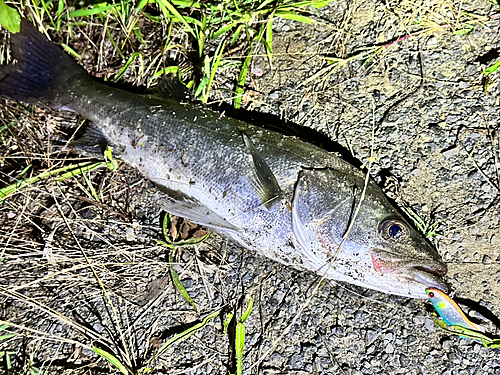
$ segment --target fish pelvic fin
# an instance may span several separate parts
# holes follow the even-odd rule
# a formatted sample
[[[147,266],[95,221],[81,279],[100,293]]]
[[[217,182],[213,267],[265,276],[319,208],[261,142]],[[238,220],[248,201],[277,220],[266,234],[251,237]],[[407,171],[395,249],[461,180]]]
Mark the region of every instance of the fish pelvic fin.
[[[32,25],[27,19],[23,18],[21,22],[21,31],[11,35],[12,54],[14,58],[18,60],[18,64],[0,66],[0,95],[30,104],[41,104],[53,108],[60,108],[71,109],[66,107],[67,102],[64,86],[71,77],[78,76],[87,77],[87,73],[56,45],[51,42]]]

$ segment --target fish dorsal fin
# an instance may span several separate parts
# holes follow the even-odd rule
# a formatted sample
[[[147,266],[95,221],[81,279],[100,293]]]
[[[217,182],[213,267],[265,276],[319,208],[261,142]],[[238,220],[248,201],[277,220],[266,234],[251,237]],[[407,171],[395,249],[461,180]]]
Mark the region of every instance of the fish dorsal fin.
[[[195,99],[192,91],[191,91],[181,82],[177,78],[173,77],[163,78],[155,87],[145,94],[150,97],[166,101],[175,100],[173,101],[179,102],[190,103],[195,101]]]
[[[219,215],[212,211],[204,205],[192,198],[184,196],[176,196],[175,198],[168,193],[168,194],[163,195],[161,202],[162,207],[171,214],[182,217],[192,222],[212,228],[218,231],[229,232],[237,232],[238,228]]]
[[[276,200],[282,196],[282,192],[275,176],[267,164],[249,138],[245,133],[242,133],[245,144],[252,157],[253,171],[253,175],[250,179],[251,186],[258,196],[261,203],[268,209],[269,209]]]

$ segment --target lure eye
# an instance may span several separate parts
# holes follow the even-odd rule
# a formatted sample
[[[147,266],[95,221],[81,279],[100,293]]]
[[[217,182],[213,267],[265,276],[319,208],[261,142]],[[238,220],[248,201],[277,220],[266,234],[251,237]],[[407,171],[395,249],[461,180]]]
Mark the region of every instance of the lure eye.
[[[428,294],[429,298],[434,298],[435,296],[434,292],[429,292]]]
[[[381,236],[385,239],[393,239],[397,240],[402,238],[408,235],[408,228],[405,223],[394,219],[390,219],[383,222],[380,226],[380,232]]]

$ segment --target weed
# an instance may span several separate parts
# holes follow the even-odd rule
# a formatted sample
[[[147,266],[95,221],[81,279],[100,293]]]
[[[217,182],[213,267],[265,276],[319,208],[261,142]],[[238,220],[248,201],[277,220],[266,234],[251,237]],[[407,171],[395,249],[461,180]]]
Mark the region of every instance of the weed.
[[[5,0],[0,0],[0,24],[8,30],[13,33],[19,32],[21,19],[19,14],[17,10],[5,4]]]
[[[483,72],[484,79],[483,80],[483,88],[485,92],[487,92],[489,87],[493,82],[492,77],[491,79],[490,75],[497,72],[500,68],[500,59],[492,65],[485,69]]]
[[[198,238],[190,238],[183,240],[178,240],[179,232],[177,232],[172,239],[169,235],[172,220],[172,216],[170,213],[166,213],[162,223],[162,231],[165,241],[156,240],[158,244],[165,246],[171,249],[169,253],[169,266],[171,277],[176,288],[190,305],[191,305],[196,313],[198,312],[195,302],[192,299],[183,285],[174,267],[174,253],[178,248],[200,244],[209,237],[210,233],[208,233]]]
[[[247,308],[239,320],[236,326],[235,339],[235,354],[237,362],[237,375],[242,375],[243,359],[243,352],[245,341],[245,323],[249,316],[251,312],[253,305],[253,300],[254,299],[250,298]]]
[[[424,219],[421,217],[410,208],[408,207],[402,207],[403,211],[413,220],[416,228],[427,238],[440,237],[441,235],[437,233],[438,228],[442,220],[435,221],[431,219]]]
[[[434,323],[440,328],[446,332],[455,335],[462,337],[469,338],[480,342],[484,347],[491,348],[500,348],[500,338],[492,338],[485,334],[479,331],[474,330],[459,326],[449,326],[441,319],[437,318],[433,318]]]
[[[107,156],[107,160],[103,162],[94,162],[88,161],[70,165],[59,168],[53,170],[49,170],[38,175],[23,179],[0,189],[0,204],[8,197],[19,192],[23,189],[49,177],[53,176],[57,176],[56,181],[62,181],[83,174],[84,178],[88,185],[90,192],[86,193],[99,202],[99,197],[85,173],[104,167],[114,170],[118,169],[118,161],[113,159],[111,153],[111,149],[109,146],[105,153]],[[27,166],[19,175],[19,178],[26,173],[31,166]]]

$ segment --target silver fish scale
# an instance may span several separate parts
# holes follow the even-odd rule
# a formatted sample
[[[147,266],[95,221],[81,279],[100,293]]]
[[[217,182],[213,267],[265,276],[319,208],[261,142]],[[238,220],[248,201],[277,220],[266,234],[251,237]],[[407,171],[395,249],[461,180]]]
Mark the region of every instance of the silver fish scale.
[[[268,210],[248,182],[253,176],[252,156],[243,141],[242,132],[248,135],[265,158],[284,192],[284,200],[291,201],[294,186],[299,170],[313,160],[309,144],[252,126],[193,105],[183,105],[176,102],[166,104],[157,100],[139,96],[86,81],[76,86],[83,87],[90,84],[98,87],[87,87],[78,94],[73,92],[72,102],[66,106],[94,122],[114,147],[118,157],[135,167],[173,196],[179,196],[198,202],[236,227],[238,231],[225,231],[223,227],[218,229],[246,247],[285,264],[294,263],[301,264],[302,260],[295,247],[291,222],[291,213],[285,201],[278,200]],[[298,151],[295,142],[299,142],[306,147]],[[339,164],[332,163],[333,158],[320,166]]]
[[[136,168],[169,194],[164,208],[168,211],[225,233],[248,248],[286,264],[322,274],[326,272],[328,278],[345,281],[385,292],[427,299],[425,288],[432,287],[445,291],[448,287],[442,279],[446,269],[435,249],[395,210],[378,187],[371,182],[361,205],[364,177],[362,172],[328,152],[299,140],[255,127],[194,105],[161,100],[117,90],[93,81],[82,69],[24,19],[19,33],[12,35],[13,51],[19,65],[0,66],[0,95],[25,102],[74,111],[92,121],[99,130],[92,129],[83,140],[102,145],[103,137],[113,148],[113,153]],[[342,239],[350,221],[353,225],[344,243]],[[359,213],[353,222],[352,213],[359,207]]]
[[[381,260],[393,251],[396,255],[389,265],[394,269],[402,269],[414,279],[422,273],[414,268],[407,270],[408,257],[435,266],[435,251],[431,249],[421,250],[419,235],[413,232],[403,248],[397,244],[381,239],[378,233],[378,225],[385,217],[398,215],[377,186],[370,182],[366,201],[348,239],[337,256],[335,265],[330,268],[326,267],[341,241],[351,215],[354,202],[359,199],[364,182],[363,173],[338,157],[303,141],[259,128],[194,105],[171,101],[167,102],[110,88],[78,76],[72,86],[71,100],[65,105],[94,122],[115,150],[116,155],[136,168],[173,197],[164,207],[168,211],[213,228],[245,246],[279,262],[298,268],[326,274],[330,278],[369,286],[375,289],[410,295],[424,296],[425,291],[420,285],[413,283],[407,288],[408,281],[384,270],[384,275],[377,272],[372,265],[371,248],[385,249],[377,254]],[[274,176],[283,194],[270,202],[263,202],[256,188],[256,170],[251,150],[247,147],[243,134],[247,136]],[[435,277],[424,272],[424,278],[429,285],[436,285]],[[430,261],[420,255],[432,252]],[[419,264],[411,259],[410,264]],[[325,213],[323,207],[330,207]]]
[[[196,105],[185,105],[174,101],[166,103],[158,100],[110,88],[88,80],[77,86],[93,85],[82,89],[70,105],[73,109],[94,122],[116,149],[119,157],[136,168],[174,197],[185,199],[193,205],[206,208],[208,215],[215,213],[234,227],[237,231],[226,231],[224,226],[212,225],[244,246],[285,264],[292,264],[296,267],[316,270],[324,265],[326,260],[325,254],[309,251],[304,258],[304,249],[298,242],[292,226],[292,215],[286,204],[292,202],[295,187],[300,171],[328,168],[334,172],[330,174],[328,181],[317,181],[322,189],[326,189],[327,200],[314,200],[314,194],[308,199],[317,210],[324,205],[345,200],[346,191],[352,190],[353,179],[360,189],[363,184],[363,173],[341,159],[301,140],[265,130],[219,114]],[[253,189],[250,181],[254,176],[252,157],[244,143],[242,132],[250,138],[275,176],[283,192],[283,200],[278,200],[268,210]],[[337,217],[330,238],[336,239],[329,247],[338,246],[349,217]],[[175,206],[166,205],[165,209],[197,222],[205,223],[177,210]],[[361,232],[357,242],[364,244],[363,228],[353,227],[353,233]],[[389,204],[383,210],[393,211]]]

